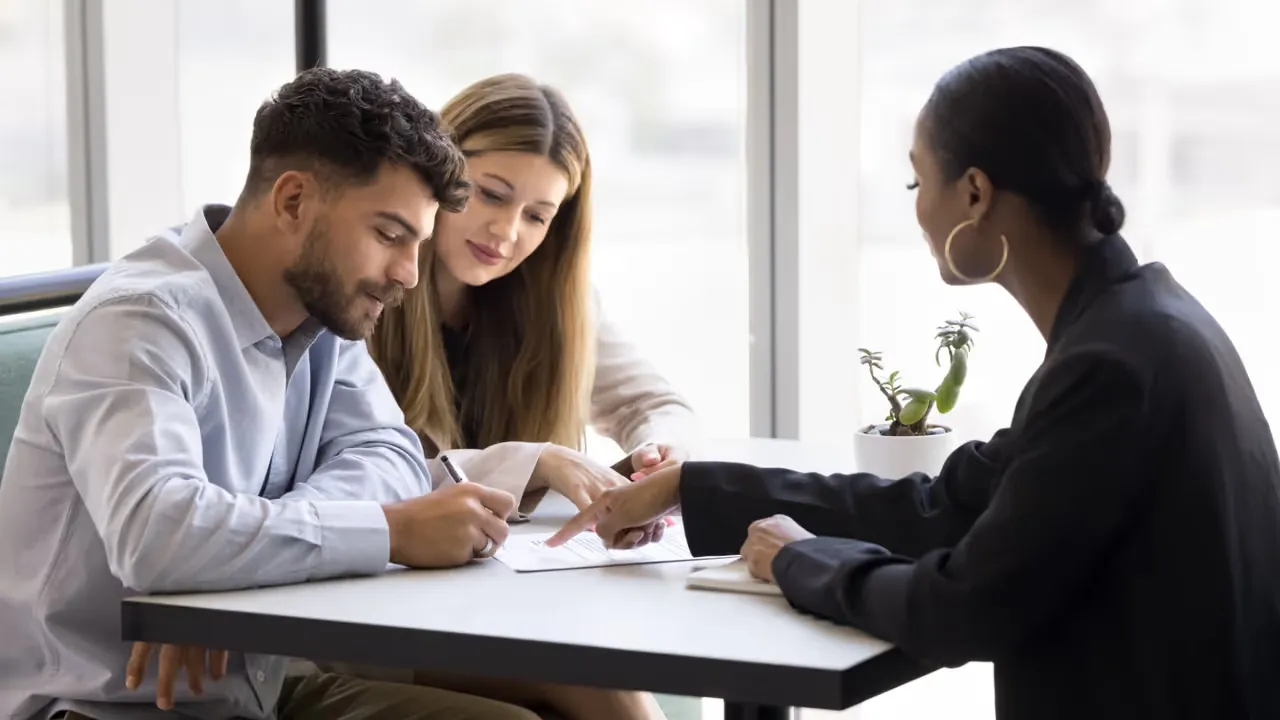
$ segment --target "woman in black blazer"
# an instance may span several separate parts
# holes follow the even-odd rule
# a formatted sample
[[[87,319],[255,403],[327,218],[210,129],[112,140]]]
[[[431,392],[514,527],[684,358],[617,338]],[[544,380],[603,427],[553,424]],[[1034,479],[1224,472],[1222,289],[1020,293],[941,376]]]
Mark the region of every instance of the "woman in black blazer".
[[[912,149],[918,217],[946,283],[997,282],[1023,307],[1047,341],[1046,359],[1022,392],[1009,428],[955,450],[936,478],[920,474],[890,480],[860,473],[826,476],[728,463],[690,462],[608,493],[564,527],[552,541],[561,542],[591,525],[611,545],[626,547],[649,541],[665,527],[654,520],[679,507],[690,547],[697,556],[742,552],[757,576],[776,582],[793,607],[878,635],[927,663],[955,667],[970,661],[994,661],[997,713],[1001,720],[1080,718],[1280,719],[1280,466],[1271,430],[1232,342],[1209,313],[1159,264],[1140,265],[1120,234],[1125,210],[1106,182],[1110,151],[1109,123],[1091,80],[1071,59],[1049,49],[1022,47],[997,50],[970,59],[941,78],[920,115]]]

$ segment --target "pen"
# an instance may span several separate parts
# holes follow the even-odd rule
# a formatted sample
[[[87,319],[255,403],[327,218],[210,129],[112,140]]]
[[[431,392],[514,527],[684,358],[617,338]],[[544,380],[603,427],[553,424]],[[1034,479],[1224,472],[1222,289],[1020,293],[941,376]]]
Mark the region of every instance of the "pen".
[[[461,470],[453,464],[448,455],[441,455],[441,461],[447,473],[456,484],[463,484],[469,482],[468,478]]]
[[[441,454],[440,459],[447,473],[453,480],[458,485],[469,483],[469,479],[459,468],[455,466],[447,455]],[[490,557],[493,553],[497,549],[492,538],[487,537],[485,547],[476,553],[476,557],[485,558]]]
[[[447,454],[440,455],[441,462],[450,478],[457,484],[463,484],[471,482],[464,472],[453,463]],[[528,522],[529,518],[527,514],[516,511],[505,520],[510,524]]]

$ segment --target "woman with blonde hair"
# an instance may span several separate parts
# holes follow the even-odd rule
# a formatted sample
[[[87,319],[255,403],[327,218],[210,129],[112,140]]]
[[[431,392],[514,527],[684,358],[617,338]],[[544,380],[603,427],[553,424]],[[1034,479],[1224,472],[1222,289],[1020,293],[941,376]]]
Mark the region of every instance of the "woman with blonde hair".
[[[591,164],[583,133],[562,94],[523,75],[507,74],[484,79],[466,88],[440,111],[467,159],[471,196],[463,212],[439,212],[433,236],[420,253],[420,282],[398,307],[386,309],[368,346],[429,456],[434,483],[449,477],[438,456],[445,451],[472,481],[509,491],[520,501],[518,511],[529,513],[547,490],[554,490],[584,508],[608,489],[687,459],[697,435],[692,409],[602,314],[589,282]],[[450,679],[419,675],[417,681],[528,705],[547,705],[569,718],[649,718],[662,716],[649,694]],[[582,453],[587,425],[616,442],[629,454],[610,469]]]
[[[686,458],[698,435],[692,409],[604,316],[589,284],[591,164],[583,133],[562,94],[523,75],[507,74],[483,79],[460,92],[440,111],[467,157],[472,196],[463,212],[440,212],[432,238],[420,254],[421,280],[398,307],[387,309],[368,345],[405,412],[408,424],[421,435],[436,479],[449,477],[434,457],[444,450],[474,481],[511,491],[528,513],[546,489],[553,489],[583,508],[607,488]],[[610,470],[581,453],[587,425],[618,443],[630,455]]]

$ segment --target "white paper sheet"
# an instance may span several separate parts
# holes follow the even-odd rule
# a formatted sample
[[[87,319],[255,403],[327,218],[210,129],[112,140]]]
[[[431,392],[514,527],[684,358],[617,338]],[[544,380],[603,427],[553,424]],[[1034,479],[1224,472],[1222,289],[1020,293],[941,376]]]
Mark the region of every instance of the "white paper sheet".
[[[694,559],[687,545],[682,526],[677,523],[666,528],[662,541],[631,550],[615,550],[606,548],[600,538],[591,531],[583,532],[560,547],[552,548],[545,546],[544,542],[551,535],[516,534],[511,536],[493,557],[517,572],[532,572],[623,565],[688,561]]]

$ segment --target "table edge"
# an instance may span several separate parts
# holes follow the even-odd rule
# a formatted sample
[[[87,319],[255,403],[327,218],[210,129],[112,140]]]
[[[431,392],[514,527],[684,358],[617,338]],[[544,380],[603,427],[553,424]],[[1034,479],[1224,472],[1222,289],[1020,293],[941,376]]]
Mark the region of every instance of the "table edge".
[[[450,672],[533,682],[552,682],[726,699],[730,701],[836,710],[843,710],[933,671],[893,647],[847,669],[829,670],[738,660],[687,656],[424,629],[407,628],[150,602],[145,598],[125,598],[121,604],[121,631],[124,642],[145,641],[233,648],[241,652],[298,657],[316,661],[330,661]]]

